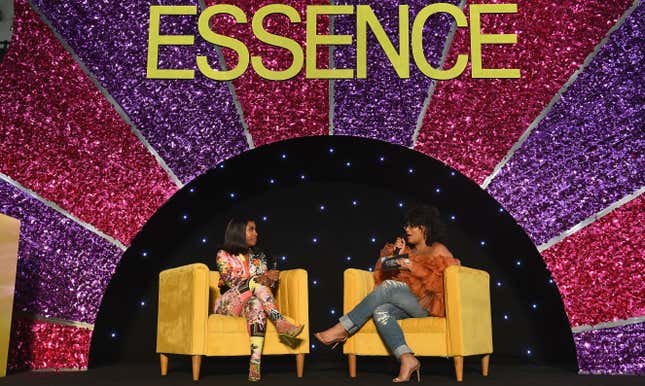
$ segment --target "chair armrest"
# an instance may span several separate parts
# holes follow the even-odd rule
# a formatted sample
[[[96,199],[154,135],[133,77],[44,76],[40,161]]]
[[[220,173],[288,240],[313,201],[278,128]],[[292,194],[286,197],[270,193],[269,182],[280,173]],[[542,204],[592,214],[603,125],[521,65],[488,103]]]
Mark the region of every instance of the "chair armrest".
[[[307,271],[303,269],[293,269],[289,270],[280,271],[279,282],[278,289],[276,293],[276,301],[280,312],[295,320],[296,322],[308,324],[309,320],[308,305],[308,278]]]
[[[346,314],[350,311],[374,289],[374,277],[373,273],[365,270],[361,270],[353,268],[344,270],[343,297],[343,306],[344,314]]]
[[[209,287],[209,270],[206,265],[198,263],[179,267],[162,271],[159,276],[158,318],[157,329],[157,352],[162,353],[198,355],[205,354],[208,313]]]
[[[461,356],[493,353],[489,276],[487,272],[462,266],[449,266],[444,272],[445,299],[447,326],[448,324],[448,352],[450,356]]]

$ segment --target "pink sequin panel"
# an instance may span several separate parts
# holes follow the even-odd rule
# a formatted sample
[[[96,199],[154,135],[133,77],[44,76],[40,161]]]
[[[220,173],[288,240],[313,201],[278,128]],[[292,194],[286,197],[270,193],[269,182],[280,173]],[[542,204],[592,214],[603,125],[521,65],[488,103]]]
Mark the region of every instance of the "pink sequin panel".
[[[559,288],[571,326],[589,325],[645,315],[645,289],[644,285],[645,261],[643,254],[645,247],[645,197],[641,195],[637,198],[569,237],[543,252],[542,255]]]
[[[14,318],[9,353],[8,369],[12,371],[21,370],[52,369],[86,369],[88,365],[88,356],[90,347],[92,330],[88,329],[38,321]]]
[[[247,71],[233,83],[255,146],[302,136],[329,134],[329,80],[305,79],[305,64],[298,76],[289,80],[277,81],[267,80],[257,75],[249,64]],[[265,5],[277,2],[268,0],[243,1],[236,5],[245,11],[249,24],[235,24],[231,16],[219,15],[212,18],[213,31],[233,37],[245,43],[251,55],[262,55],[265,67],[274,70],[283,70],[289,67],[293,59],[291,53],[285,49],[270,46],[257,40],[251,29],[251,20],[256,11]],[[306,33],[306,5],[329,5],[329,1],[316,0],[312,1],[289,0],[278,2],[295,8],[301,16],[302,23],[290,23],[287,17],[282,15],[273,15],[265,18],[264,27],[271,33],[294,39],[305,49]],[[317,53],[318,68],[328,68],[329,55],[328,46],[321,46]],[[223,52],[229,69],[237,65],[237,56],[234,51],[224,48]],[[329,22],[326,16],[320,16],[318,22],[318,34],[329,34]],[[221,2],[213,0],[206,0],[207,7]]]
[[[577,0],[565,2],[550,0],[518,1],[518,14],[482,15],[482,33],[516,33],[518,42],[514,45],[484,45],[483,50],[483,68],[520,68],[521,79],[472,79],[470,65],[458,79],[438,82],[414,148],[441,161],[481,184],[563,85],[578,68],[633,1],[619,0],[610,2],[597,0]],[[457,54],[470,52],[468,29],[460,28],[456,34],[444,68],[451,68],[455,62]],[[468,3],[510,3],[505,0],[475,0]]]
[[[15,8],[14,31],[9,51],[0,65],[0,171],[16,181],[104,232],[127,244],[155,211],[178,188],[141,143],[126,124],[31,8],[23,1],[16,1]]]

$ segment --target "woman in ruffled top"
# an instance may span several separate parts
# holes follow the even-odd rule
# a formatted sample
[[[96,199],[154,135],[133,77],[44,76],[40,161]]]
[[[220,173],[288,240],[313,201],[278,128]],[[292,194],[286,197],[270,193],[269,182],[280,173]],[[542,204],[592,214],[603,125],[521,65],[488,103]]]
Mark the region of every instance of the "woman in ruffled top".
[[[324,331],[313,335],[325,345],[336,345],[344,341],[372,317],[378,331],[387,347],[400,362],[400,370],[393,382],[404,382],[410,380],[411,375],[416,372],[420,381],[420,363],[406,343],[402,330],[396,321],[404,318],[434,316],[441,317],[445,316],[443,277],[443,272],[447,266],[461,264],[440,241],[443,237],[443,229],[437,208],[423,205],[413,208],[406,214],[405,239],[398,237],[394,243],[387,243],[381,251],[374,270],[375,288],[350,312],[340,317],[339,323]],[[383,270],[382,258],[397,254],[407,254],[408,258],[397,260],[399,270]]]

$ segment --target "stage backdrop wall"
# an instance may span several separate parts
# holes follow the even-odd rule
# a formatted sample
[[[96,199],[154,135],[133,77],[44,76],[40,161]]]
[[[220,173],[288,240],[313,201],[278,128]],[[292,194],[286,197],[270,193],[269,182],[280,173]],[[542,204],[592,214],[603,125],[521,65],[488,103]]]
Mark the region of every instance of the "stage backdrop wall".
[[[359,138],[326,136],[291,140],[261,147],[229,160],[190,183],[174,196],[150,219],[125,253],[107,290],[95,326],[90,358],[93,364],[158,361],[155,351],[159,271],[199,261],[216,270],[215,256],[229,218],[237,213],[250,212],[256,219],[262,248],[273,256],[281,269],[305,268],[309,276],[310,332],[320,331],[336,323],[343,310],[343,271],[348,268],[371,270],[383,245],[402,233],[405,212],[419,202],[439,207],[448,230],[445,243],[463,265],[488,271],[491,276],[494,354],[495,361],[536,362],[575,366],[575,351],[570,329],[556,285],[532,242],[504,209],[473,182],[437,161],[401,146]],[[327,367],[331,362],[344,369],[343,357],[312,341],[307,367],[316,367],[321,358]],[[224,369],[217,358],[204,362],[215,371]],[[287,366],[292,367],[293,358],[286,358]]]
[[[198,74],[194,80],[152,80],[145,75],[149,5],[148,1],[111,2],[16,0],[14,30],[9,50],[0,65],[0,179],[0,212],[20,219],[23,225],[14,305],[21,316],[13,319],[12,368],[85,368],[99,305],[118,262],[144,224],[175,192],[223,161],[256,147],[290,138],[317,135],[345,135],[382,140],[410,148],[438,160],[478,184],[510,214],[536,246],[559,289],[574,338],[581,373],[642,373],[645,300],[642,273],[643,198],[645,153],[643,101],[643,6],[637,1],[520,1],[517,15],[488,17],[484,30],[516,32],[518,44],[491,48],[483,63],[522,70],[520,80],[482,80],[465,75],[449,81],[432,82],[412,71],[410,79],[397,79],[375,40],[368,41],[368,80],[306,80],[302,74],[287,82],[266,82],[250,72],[230,83],[215,82]],[[438,17],[425,27],[424,51],[428,61],[437,66],[453,64],[456,54],[469,51],[466,31],[453,32],[448,18]],[[170,67],[190,66],[197,54],[208,54],[210,62],[223,66],[211,46],[197,38],[194,46],[164,48],[160,62]],[[321,53],[319,63],[350,67],[355,54],[353,45]],[[164,34],[197,34],[195,17],[164,21]],[[395,29],[396,2],[370,1],[388,31]],[[254,41],[242,28],[236,35],[259,53],[276,56],[278,66],[285,63],[284,54]],[[320,20],[319,33],[352,31],[351,19]],[[300,24],[286,31],[280,23],[275,32],[304,39]],[[201,2],[176,0],[162,3],[207,6]],[[242,7],[250,14],[261,2],[249,1]],[[290,3],[301,12],[310,2],[295,0]],[[220,21],[213,27],[224,31],[232,27]],[[422,2],[411,2],[412,13]],[[471,1],[460,4],[467,11]]]

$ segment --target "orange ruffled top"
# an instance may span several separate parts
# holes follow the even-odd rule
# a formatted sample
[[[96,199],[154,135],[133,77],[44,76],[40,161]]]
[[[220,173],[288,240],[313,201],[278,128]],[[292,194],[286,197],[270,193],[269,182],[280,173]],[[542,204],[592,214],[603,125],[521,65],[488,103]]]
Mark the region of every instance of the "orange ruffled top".
[[[412,264],[412,270],[395,271],[382,271],[380,258],[378,259],[374,269],[375,284],[378,285],[386,280],[395,280],[403,282],[407,284],[411,291],[417,298],[421,306],[428,311],[431,316],[441,317],[445,317],[444,286],[443,272],[448,266],[455,265],[460,265],[460,261],[450,256],[438,255],[417,255],[409,257]],[[380,257],[393,255],[394,249],[394,245],[389,243],[380,251]],[[407,246],[400,254],[410,253],[410,249]]]

